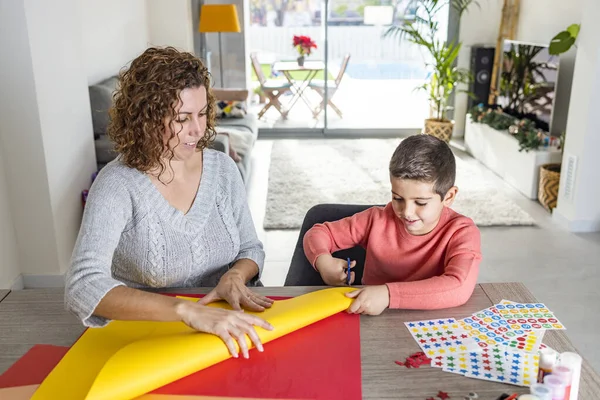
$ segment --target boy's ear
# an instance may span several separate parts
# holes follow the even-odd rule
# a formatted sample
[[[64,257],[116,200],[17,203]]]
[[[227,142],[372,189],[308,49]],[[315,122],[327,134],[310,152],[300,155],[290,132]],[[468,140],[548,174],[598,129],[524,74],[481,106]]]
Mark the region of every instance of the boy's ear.
[[[458,188],[456,186],[452,186],[447,192],[442,202],[446,207],[450,207],[453,203],[455,199],[458,192]]]

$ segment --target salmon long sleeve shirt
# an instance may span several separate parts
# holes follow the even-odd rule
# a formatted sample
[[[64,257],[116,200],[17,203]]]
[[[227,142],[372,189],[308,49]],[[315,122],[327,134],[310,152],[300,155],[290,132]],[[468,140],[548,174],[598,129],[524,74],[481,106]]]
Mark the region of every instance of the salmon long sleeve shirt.
[[[473,220],[445,207],[438,223],[434,229],[427,234],[419,236],[411,235],[393,211],[392,204],[388,203],[385,207],[374,207],[338,221],[317,224],[306,233],[303,242],[305,254],[314,268],[318,256],[359,245],[366,249],[366,256],[362,281],[363,285],[388,285],[390,297],[390,308],[415,309],[437,309],[454,307],[464,304],[473,293],[477,280],[481,258],[480,233]]]

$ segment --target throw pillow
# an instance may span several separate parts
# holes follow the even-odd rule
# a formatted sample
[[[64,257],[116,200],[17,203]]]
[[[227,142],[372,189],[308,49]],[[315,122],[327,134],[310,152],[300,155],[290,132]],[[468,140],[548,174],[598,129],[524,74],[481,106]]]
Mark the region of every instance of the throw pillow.
[[[228,144],[228,148],[227,150],[230,157],[237,163],[242,160],[235,150],[232,146],[231,144],[231,140],[229,138],[229,133],[225,132],[221,132],[217,134],[217,138],[220,136],[224,136],[228,137],[227,144]]]
[[[247,114],[246,103],[245,101],[224,101],[220,100],[222,101],[217,101],[217,105],[216,114],[217,118],[243,118]]]
[[[220,134],[224,134],[228,136],[231,149],[238,155],[242,157],[249,153],[252,148],[253,144],[253,137],[251,133],[241,130],[233,128],[226,127],[222,127],[216,126],[216,132]]]

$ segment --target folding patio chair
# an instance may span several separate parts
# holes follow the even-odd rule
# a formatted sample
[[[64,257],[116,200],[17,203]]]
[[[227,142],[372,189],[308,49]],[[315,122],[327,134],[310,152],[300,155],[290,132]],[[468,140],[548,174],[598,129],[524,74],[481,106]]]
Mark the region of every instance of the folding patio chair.
[[[350,54],[346,54],[341,65],[339,72],[335,80],[312,80],[309,87],[317,92],[322,98],[320,105],[314,110],[313,114],[315,118],[319,115],[322,110],[326,107],[325,100],[325,84],[327,84],[327,91],[328,99],[327,104],[333,108],[340,118],[342,118],[342,113],[338,107],[333,103],[332,99],[337,90],[344,75],[350,58]]]
[[[261,86],[261,90],[268,99],[268,103],[262,108],[258,114],[259,119],[264,115],[269,108],[275,107],[285,120],[287,117],[287,110],[284,110],[279,98],[283,94],[291,90],[291,83],[283,80],[267,80],[264,75],[256,53],[251,53],[250,56],[253,68]]]

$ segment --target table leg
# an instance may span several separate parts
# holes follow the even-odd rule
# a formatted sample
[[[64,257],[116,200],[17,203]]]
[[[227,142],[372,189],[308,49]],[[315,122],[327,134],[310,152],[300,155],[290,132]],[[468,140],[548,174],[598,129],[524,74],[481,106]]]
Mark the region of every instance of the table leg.
[[[290,71],[282,71],[284,75],[292,87],[294,94],[287,110],[290,111],[300,98],[308,106],[309,110],[313,111],[310,102],[304,95],[305,90],[307,89],[310,83],[314,78],[318,72],[318,70],[309,70],[308,73],[300,85],[291,77]]]

